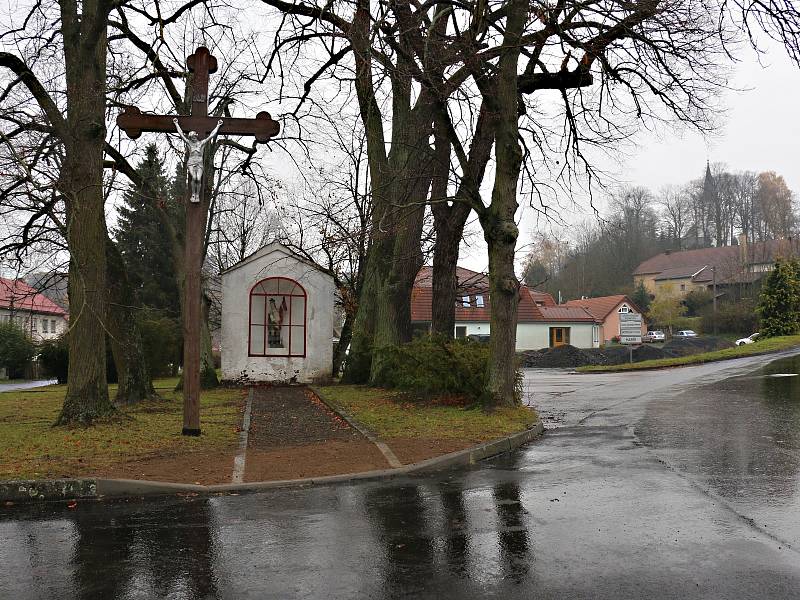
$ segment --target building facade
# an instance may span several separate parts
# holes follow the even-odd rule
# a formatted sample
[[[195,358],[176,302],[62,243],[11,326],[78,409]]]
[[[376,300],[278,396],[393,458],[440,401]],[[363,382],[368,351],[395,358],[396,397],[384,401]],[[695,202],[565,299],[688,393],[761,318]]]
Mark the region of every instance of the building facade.
[[[279,243],[272,243],[222,273],[221,334],[221,363],[223,380],[241,382],[307,383],[325,381],[331,378],[333,355],[332,334],[334,326],[334,300],[335,288],[332,276]]]
[[[0,278],[0,322],[13,322],[30,336],[34,343],[54,339],[65,333],[68,327],[68,316],[65,310],[48,298],[21,280]]]
[[[557,306],[551,295],[521,286],[520,291],[517,320],[516,351],[536,350],[569,344],[581,348],[599,347],[600,328],[598,321],[583,308]],[[456,338],[491,335],[491,303],[488,276],[459,267],[457,271],[458,282],[454,334]],[[432,288],[432,275],[430,267],[423,267],[416,278],[411,300],[411,319],[414,330],[427,332],[431,328],[433,295]]]

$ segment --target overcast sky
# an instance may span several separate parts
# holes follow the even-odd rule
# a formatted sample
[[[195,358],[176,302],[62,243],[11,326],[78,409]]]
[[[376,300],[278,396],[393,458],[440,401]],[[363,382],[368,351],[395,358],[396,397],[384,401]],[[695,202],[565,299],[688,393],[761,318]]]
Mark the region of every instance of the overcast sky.
[[[782,48],[775,46],[759,59],[751,49],[743,52],[732,79],[732,88],[744,90],[725,93],[723,100],[728,109],[722,119],[723,128],[712,137],[704,137],[696,133],[665,128],[656,133],[642,132],[635,138],[636,146],[626,151],[619,161],[607,161],[605,167],[621,182],[648,187],[655,193],[664,185],[685,183],[703,175],[706,161],[725,163],[730,170],[774,171],[783,176],[792,190],[800,195],[800,116],[797,109],[800,92],[800,69],[792,64]],[[469,245],[462,249],[461,266],[484,271],[487,265],[486,250],[474,222]],[[518,261],[526,254],[533,233],[538,227],[532,211],[528,209],[520,214],[521,239],[518,248]],[[590,210],[584,209],[565,216],[574,225],[592,216]],[[563,233],[569,236],[569,227]]]

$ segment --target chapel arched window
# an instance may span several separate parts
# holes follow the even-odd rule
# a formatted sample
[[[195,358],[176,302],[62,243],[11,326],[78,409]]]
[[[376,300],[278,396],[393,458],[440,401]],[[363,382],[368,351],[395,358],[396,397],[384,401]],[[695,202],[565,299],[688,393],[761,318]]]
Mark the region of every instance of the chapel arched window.
[[[289,356],[304,357],[306,353],[306,292],[300,284],[293,280],[281,277],[263,279],[253,287],[250,293],[250,307],[248,352],[250,356]]]

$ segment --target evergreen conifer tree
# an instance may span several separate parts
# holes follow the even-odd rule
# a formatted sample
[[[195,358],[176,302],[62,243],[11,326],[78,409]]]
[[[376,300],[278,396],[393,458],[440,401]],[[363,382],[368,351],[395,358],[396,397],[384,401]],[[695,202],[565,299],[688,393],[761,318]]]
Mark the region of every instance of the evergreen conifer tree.
[[[756,309],[761,319],[761,334],[767,337],[796,334],[800,328],[800,266],[796,260],[784,260],[780,259],[776,262],[774,270],[769,273],[762,288],[759,304]]]
[[[137,303],[141,306],[156,309],[173,318],[180,318],[180,307],[169,233],[161,220],[159,209],[164,210],[171,216],[181,212],[176,210],[170,183],[164,172],[164,165],[154,144],[149,144],[145,151],[145,157],[136,168],[142,180],[142,186],[132,185],[124,195],[124,205],[119,208],[118,225],[115,234],[116,242],[128,270],[130,282],[135,291]]]
[[[650,295],[645,286],[643,281],[640,281],[636,287],[631,297],[632,300],[643,313],[647,313],[650,307],[651,301]]]

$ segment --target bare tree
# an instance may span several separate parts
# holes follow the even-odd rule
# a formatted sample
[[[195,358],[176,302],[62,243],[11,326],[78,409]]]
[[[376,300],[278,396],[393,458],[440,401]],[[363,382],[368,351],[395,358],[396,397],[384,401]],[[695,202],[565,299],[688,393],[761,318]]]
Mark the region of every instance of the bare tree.
[[[303,191],[296,200],[284,203],[282,214],[285,218],[281,241],[296,252],[315,262],[332,275],[338,292],[337,304],[341,315],[339,339],[334,352],[333,371],[336,375],[341,371],[353,336],[353,329],[362,295],[372,219],[372,195],[363,130],[357,123],[342,122],[329,119],[318,132],[335,158],[319,166],[305,179]]]
[[[659,194],[658,203],[661,209],[663,221],[669,238],[673,240],[677,249],[682,250],[683,239],[686,234],[691,223],[691,209],[690,190],[685,186],[681,187],[671,185],[663,187]]]

